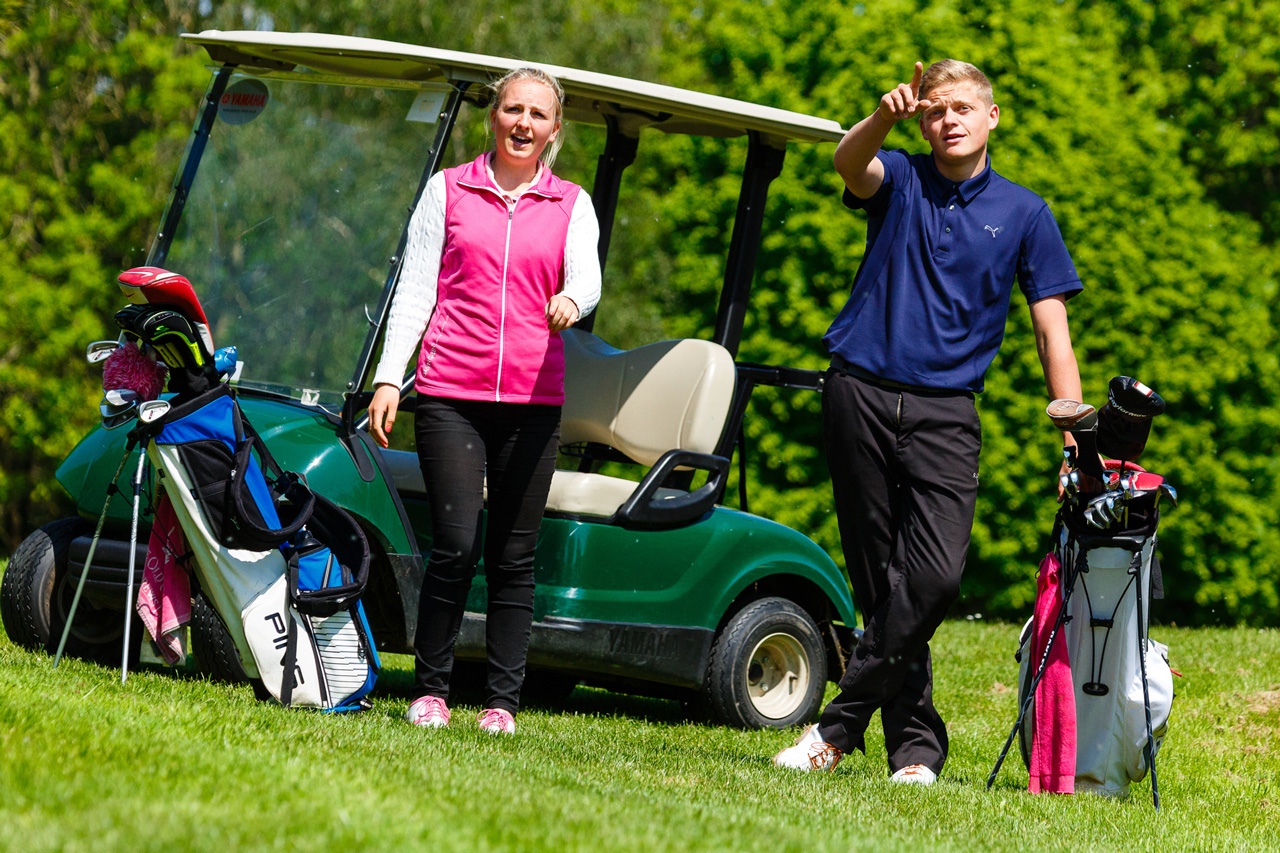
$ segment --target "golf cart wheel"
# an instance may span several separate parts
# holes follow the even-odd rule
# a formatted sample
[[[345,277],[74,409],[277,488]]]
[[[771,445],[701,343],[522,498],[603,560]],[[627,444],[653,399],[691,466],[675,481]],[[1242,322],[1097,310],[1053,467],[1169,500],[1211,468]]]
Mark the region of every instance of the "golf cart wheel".
[[[819,629],[810,615],[795,603],[783,598],[771,597],[751,603],[731,619],[718,637],[712,649],[707,682],[708,698],[716,718],[726,723],[745,728],[785,728],[811,720],[819,710],[826,683],[826,659]]]
[[[213,680],[237,684],[250,682],[250,678],[245,671],[238,655],[234,641],[219,615],[202,592],[196,592],[193,598],[190,627],[191,650],[194,656],[197,670]]]
[[[32,650],[43,649],[55,654],[70,611],[78,580],[68,569],[68,554],[71,541],[92,532],[90,524],[82,518],[72,517],[53,522],[30,534],[15,550],[0,585],[0,614],[9,638],[17,645]],[[102,663],[119,663],[123,633],[123,613],[94,606],[82,595],[65,648],[65,654]]]

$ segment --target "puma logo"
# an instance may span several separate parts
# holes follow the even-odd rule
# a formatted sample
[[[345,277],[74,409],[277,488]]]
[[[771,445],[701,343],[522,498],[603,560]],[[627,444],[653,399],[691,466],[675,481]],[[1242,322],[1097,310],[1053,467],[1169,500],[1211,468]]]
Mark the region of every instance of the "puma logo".
[[[985,230],[990,231],[994,239],[999,231],[1002,230],[1001,227],[993,227],[989,225],[984,226]]]

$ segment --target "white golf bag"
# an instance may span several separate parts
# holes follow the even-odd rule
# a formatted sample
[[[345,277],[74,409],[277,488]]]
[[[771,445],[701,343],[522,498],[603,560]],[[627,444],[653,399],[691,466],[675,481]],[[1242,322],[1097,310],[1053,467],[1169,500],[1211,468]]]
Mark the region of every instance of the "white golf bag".
[[[1131,783],[1143,780],[1148,771],[1147,747],[1149,730],[1153,757],[1165,738],[1174,694],[1167,647],[1147,636],[1149,604],[1152,597],[1156,541],[1154,509],[1129,529],[1102,531],[1071,523],[1070,510],[1063,508],[1055,550],[1061,564],[1067,621],[1060,627],[1057,642],[1065,642],[1074,686],[1076,742],[1075,789],[1111,796],[1127,796]],[[1033,620],[1022,631],[1018,653],[1020,704],[1027,699],[1040,662],[1030,644]],[[1024,761],[1030,769],[1033,732],[1037,724],[1033,699],[1018,741]]]

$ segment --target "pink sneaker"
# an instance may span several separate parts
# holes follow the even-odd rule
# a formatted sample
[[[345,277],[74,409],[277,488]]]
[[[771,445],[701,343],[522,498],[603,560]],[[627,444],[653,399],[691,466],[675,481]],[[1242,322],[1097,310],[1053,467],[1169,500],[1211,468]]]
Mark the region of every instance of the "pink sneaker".
[[[480,730],[490,734],[503,734],[512,735],[515,731],[515,722],[512,714],[505,710],[496,708],[483,710],[477,717]]]
[[[410,705],[406,714],[406,718],[411,724],[429,728],[441,728],[448,724],[450,717],[450,712],[443,699],[435,696],[424,696],[413,701]]]

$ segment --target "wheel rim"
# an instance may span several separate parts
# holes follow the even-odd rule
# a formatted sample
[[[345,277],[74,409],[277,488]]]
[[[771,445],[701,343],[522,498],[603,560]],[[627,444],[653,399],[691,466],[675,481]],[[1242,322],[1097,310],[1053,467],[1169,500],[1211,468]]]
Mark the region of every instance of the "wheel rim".
[[[808,659],[802,646],[796,638],[786,633],[775,633],[762,638],[752,650],[747,667],[747,685],[750,702],[758,713],[769,719],[782,719],[794,713],[803,704],[811,686],[811,672]]]

